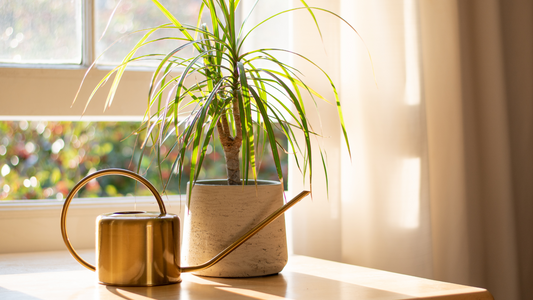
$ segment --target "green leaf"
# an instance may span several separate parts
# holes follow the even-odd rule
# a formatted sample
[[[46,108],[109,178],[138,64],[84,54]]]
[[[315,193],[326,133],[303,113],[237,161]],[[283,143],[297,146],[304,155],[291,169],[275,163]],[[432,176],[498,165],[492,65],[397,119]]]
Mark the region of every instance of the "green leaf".
[[[306,144],[306,153],[307,159],[304,158],[304,176],[305,174],[306,167],[307,163],[309,167],[309,174],[310,184],[312,184],[312,153],[311,155],[312,150],[311,146],[310,135],[309,137],[310,132],[307,120],[303,106],[302,100],[295,96],[288,86],[283,82],[283,80],[278,77],[274,74],[265,70],[261,70],[267,73],[277,81],[289,95],[299,115]]]
[[[252,6],[252,7],[245,18],[244,19],[242,23],[241,22],[241,27],[239,31],[238,38],[240,39],[242,32],[242,31],[245,26],[244,26],[252,14],[252,13],[254,10],[259,1],[260,0],[256,0]]]
[[[253,131],[253,120],[251,112],[250,94],[249,87],[247,82],[246,73],[242,62],[238,62],[237,65],[241,84],[243,107],[244,114],[243,131],[243,139],[245,146],[246,150],[243,154],[243,159],[245,162],[244,166],[245,174],[244,178],[247,182],[248,178],[247,171],[249,167],[252,169],[252,173],[254,181],[258,180],[257,179],[255,156],[254,134]]]
[[[196,169],[201,167],[201,162],[203,162],[203,158],[199,159],[198,155],[199,151],[199,147],[202,136],[203,129],[203,125],[205,124],[209,109],[210,110],[212,101],[215,99],[217,91],[218,91],[223,83],[221,80],[215,87],[202,107],[199,111],[195,116],[194,124],[191,124],[189,128],[195,127],[193,138],[194,138],[191,160],[190,172],[189,189],[189,208],[190,206],[190,197],[192,193],[192,189],[196,181],[195,175],[198,175],[195,171]],[[184,153],[184,148],[182,148],[182,156]]]
[[[263,50],[269,50],[286,52],[291,53],[307,61],[313,65],[321,71],[325,75],[329,82],[331,86],[334,93],[338,113],[341,127],[349,155],[351,158],[351,151],[348,138],[347,132],[345,126],[344,119],[341,106],[340,101],[337,90],[332,80],[328,74],[322,68],[312,61],[306,57],[300,54],[290,51],[282,49],[272,48],[270,49],[260,49]],[[268,73],[273,74],[273,72],[267,71]]]
[[[322,42],[323,44],[323,38],[321,30],[315,15],[314,14],[312,10],[307,4],[304,0],[300,0],[302,3],[307,9],[309,13],[312,17],[319,33]]]
[[[199,7],[199,12],[198,14],[196,27],[199,28],[200,28],[201,20],[204,8],[205,8],[205,3],[202,2],[200,8]],[[194,40],[198,39],[197,38],[198,32],[196,31],[195,33]]]
[[[167,18],[176,26],[182,28],[184,28],[181,23],[157,0],[151,0]],[[188,39],[191,41],[194,41],[194,38],[189,34],[187,30],[183,29],[179,29],[186,37]],[[199,52],[200,50],[198,46],[197,45],[196,47]]]
[[[257,106],[261,113],[263,117],[264,125],[267,131],[272,153],[272,155],[276,168],[279,180],[283,187],[283,176],[280,159],[276,141],[272,125],[270,119],[268,118],[268,114],[266,109],[258,95],[254,89],[250,89],[251,94],[255,98]]]
[[[325,160],[323,151],[320,148],[319,150],[321,157],[322,162],[324,171],[326,183],[326,190],[328,199],[329,201],[329,181],[328,177],[327,168],[326,160]]]

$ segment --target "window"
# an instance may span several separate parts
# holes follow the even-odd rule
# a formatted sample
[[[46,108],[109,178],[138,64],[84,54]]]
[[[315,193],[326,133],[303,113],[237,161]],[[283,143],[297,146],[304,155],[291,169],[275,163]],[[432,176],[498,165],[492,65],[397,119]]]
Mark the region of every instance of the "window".
[[[134,142],[122,143],[112,140],[118,134],[130,133],[139,125],[130,121],[141,119],[145,109],[144,99],[146,82],[150,75],[148,71],[139,69],[125,77],[115,103],[106,113],[102,112],[103,95],[98,96],[85,113],[83,121],[106,121],[102,122],[73,122],[65,120],[80,120],[90,91],[110,68],[105,65],[117,64],[143,32],[134,33],[139,30],[169,22],[166,18],[150,1],[112,0],[42,0],[38,1],[20,0],[8,0],[0,2],[0,85],[1,89],[0,133],[0,200],[43,199],[62,199],[74,183],[93,169],[109,166],[131,168],[137,163],[126,165],[128,154],[130,159]],[[163,5],[181,8],[177,14],[189,23],[194,23],[201,0],[162,0]],[[98,58],[97,68],[85,78],[86,88],[81,89],[80,100],[70,109],[71,104],[87,69]],[[95,195],[108,196],[118,194],[111,185],[104,185],[101,191],[81,193],[81,196]],[[108,148],[120,148],[112,162],[98,162],[100,156],[109,154]],[[175,45],[156,44],[162,53]],[[131,193],[129,186],[126,193]]]
[[[138,69],[125,75],[112,107],[103,113],[104,93],[97,94],[81,119],[91,87],[95,86],[107,72],[115,56],[106,54],[101,63],[84,78],[86,87],[80,90],[80,99],[71,107],[73,99],[88,68],[106,46],[98,46],[98,42],[107,43],[119,33],[142,28],[131,28],[131,14],[139,6],[147,7],[152,5],[149,0],[124,0],[118,1],[106,0],[5,0],[0,2],[0,84],[0,145],[0,191],[6,199],[15,189],[14,184],[20,184],[19,191],[28,198],[38,198],[33,193],[37,188],[41,190],[42,201],[0,201],[0,228],[13,230],[0,230],[0,253],[55,250],[65,249],[63,243],[58,235],[57,217],[63,203],[55,199],[65,196],[61,186],[53,185],[53,178],[40,177],[37,171],[23,170],[24,159],[13,154],[7,142],[13,143],[15,138],[8,137],[8,126],[15,136],[19,132],[22,149],[17,150],[28,152],[42,146],[36,140],[28,141],[20,131],[26,128],[25,134],[44,135],[47,128],[79,128],[89,130],[88,126],[102,126],[95,121],[115,122],[120,121],[120,126],[133,126],[123,122],[139,121],[146,107],[143,95],[147,94],[146,82],[150,79],[150,71]],[[76,248],[94,248],[94,217],[104,212],[136,209],[157,210],[153,197],[118,198],[111,201],[103,199],[79,200],[73,202],[69,214],[69,227]],[[179,197],[168,197],[166,201],[169,211],[179,213],[184,211]],[[50,147],[68,147],[73,141],[57,137],[50,142]],[[114,18],[110,22],[97,20],[97,15],[106,16],[112,14],[114,4],[119,5]],[[147,12],[144,17],[159,18],[158,23],[167,22],[164,16]],[[52,54],[42,52],[44,43],[50,43]],[[38,46],[38,51],[18,52],[30,48],[32,42]],[[57,124],[53,122],[81,121],[94,123]],[[183,1],[163,0],[164,5],[179,3]],[[130,19],[119,17],[119,13],[126,13],[130,11]],[[67,36],[69,41],[58,46],[57,42]],[[6,176],[21,175],[25,178],[10,179]],[[61,176],[61,180],[75,181],[67,176]],[[65,18],[59,18],[56,9],[61,11]],[[114,45],[122,46],[127,44],[121,40]],[[74,157],[69,157],[66,163],[67,168]],[[126,155],[128,151],[123,147],[119,152]],[[108,28],[104,37],[100,39],[104,28]],[[141,27],[155,24],[139,25],[133,21],[134,25]],[[127,180],[126,184],[134,184],[134,180]],[[54,155],[54,149],[50,148],[49,153]],[[115,192],[108,189],[107,194]],[[70,51],[63,51],[66,46]],[[44,163],[42,158],[37,163]],[[34,28],[38,33],[29,30]]]
[[[23,160],[11,148],[18,133],[20,144],[16,150],[30,153],[46,147],[24,136],[44,135],[46,130],[55,127],[71,130],[90,131],[91,126],[102,126],[95,121],[111,122],[108,126],[131,126],[140,120],[146,107],[145,98],[148,88],[146,83],[152,74],[145,68],[137,68],[125,74],[112,106],[104,112],[105,91],[97,94],[85,111],[85,100],[95,86],[122,54],[107,52],[98,60],[99,64],[85,77],[86,70],[106,48],[124,33],[145,27],[168,22],[153,6],[150,0],[60,0],[6,0],[0,2],[0,14],[13,14],[12,19],[0,15],[0,192],[5,200],[15,189],[12,182],[16,181],[23,197],[9,197],[13,199],[29,198],[48,199],[44,201],[0,201],[0,228],[16,228],[16,231],[0,231],[0,253],[65,249],[57,233],[57,214],[63,202],[56,200],[65,196],[65,192],[51,182],[46,183],[46,176],[41,179],[33,169],[28,173],[22,173]],[[68,220],[78,224],[68,231],[74,236],[84,237],[77,248],[94,247],[91,231],[95,215],[111,210],[128,210],[135,204],[138,209],[155,210],[154,201],[137,197],[132,200],[124,198],[111,202],[107,200],[73,201]],[[47,14],[46,20],[57,20],[60,25],[65,24],[69,27],[55,36],[72,38],[68,46],[49,46],[58,55],[52,56],[37,52],[34,57],[18,52],[31,44],[33,34],[19,29],[35,21],[27,16],[46,11],[45,7],[69,8],[68,20]],[[166,7],[175,7],[174,13],[196,13],[200,0],[160,0]],[[71,147],[78,142],[73,138],[56,136],[42,143],[48,143],[48,155],[56,154],[53,149]],[[179,197],[170,197],[167,203],[171,212],[182,212]],[[131,41],[122,38],[112,46],[120,52],[131,47]],[[132,143],[128,142],[118,147],[120,154],[128,154]],[[72,101],[77,92],[83,78],[85,82],[78,101],[72,105]],[[77,147],[78,153],[67,159],[65,167],[69,167],[72,160],[79,160],[80,152]],[[6,181],[3,174],[10,176],[23,174],[21,179]],[[145,16],[146,25],[138,23],[133,14]],[[102,193],[110,195],[116,191],[104,188]],[[54,33],[41,33],[42,37],[49,39]],[[41,193],[39,197],[31,191],[38,187]],[[60,30],[49,23],[48,31]],[[58,49],[68,47],[71,55]],[[38,163],[48,163],[43,156]],[[195,14],[189,23],[196,24]],[[86,148],[83,156],[91,155]],[[145,11],[138,11],[139,7],[149,9]],[[19,20],[21,25],[16,25],[13,20]],[[26,15],[26,21],[17,14]],[[263,163],[261,167],[266,168],[269,163]],[[149,180],[156,184],[160,179]],[[35,25],[38,30],[46,30],[39,26]],[[37,46],[42,47],[36,39]],[[215,148],[212,155],[216,155]]]
[[[91,157],[101,156],[103,147],[89,147],[90,143],[107,144],[111,142],[102,135],[98,142],[82,141],[74,134],[65,132],[48,137],[43,136],[52,128],[83,132],[88,130],[104,132],[105,126],[100,123],[87,124],[79,122],[68,123],[54,122],[58,120],[76,120],[83,112],[85,101],[92,89],[106,72],[106,65],[117,65],[144,32],[135,32],[141,29],[169,22],[150,0],[139,1],[123,0],[118,1],[106,0],[87,1],[71,0],[63,6],[64,1],[53,0],[31,1],[8,0],[1,3],[1,13],[0,32],[4,32],[2,47],[10,50],[0,60],[4,64],[0,71],[0,77],[4,77],[0,84],[4,86],[2,100],[4,123],[0,124],[5,134],[0,145],[0,199],[61,199],[76,181],[96,167],[103,168],[106,164],[97,166],[90,163]],[[101,113],[105,91],[90,104],[82,120],[95,121],[139,120],[146,107],[144,97],[150,72],[139,68],[124,77],[116,100],[107,112]],[[165,0],[160,1],[186,23],[196,24],[201,0]],[[69,108],[86,69],[97,58],[98,68],[87,76],[78,101],[73,109]],[[135,169],[137,162],[121,152],[109,166]],[[107,131],[132,132],[138,124],[119,122],[107,124]],[[163,45],[158,43],[146,50],[164,53],[177,46],[169,44]],[[71,179],[66,183],[58,179],[58,168]],[[50,148],[60,142],[64,148],[60,154]],[[98,195],[115,195],[111,187],[105,192],[105,187]],[[68,48],[72,55],[67,58],[61,55],[64,51],[54,50]],[[58,157],[70,149],[75,153],[64,159]],[[224,177],[222,166],[213,169],[219,170],[214,178]],[[123,143],[111,143],[110,148],[123,149]],[[129,138],[128,148],[134,148],[134,138]],[[185,181],[180,188],[175,186],[173,192],[184,190]],[[273,166],[267,162],[259,166],[267,169]],[[49,51],[37,51],[44,43]],[[161,182],[154,172],[152,181]],[[278,11],[279,7],[269,7],[272,12]],[[157,38],[170,33],[162,31]],[[75,146],[80,143],[85,143],[82,148]],[[243,10],[252,9],[248,4]],[[279,44],[279,35],[274,38]]]

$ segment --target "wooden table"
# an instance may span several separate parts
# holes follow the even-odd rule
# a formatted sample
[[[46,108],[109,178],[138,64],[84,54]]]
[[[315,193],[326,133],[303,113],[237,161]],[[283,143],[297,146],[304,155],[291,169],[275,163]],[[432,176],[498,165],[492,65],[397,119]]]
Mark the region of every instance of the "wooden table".
[[[399,299],[480,300],[493,298],[489,292],[483,289],[441,282],[334,262],[303,256],[292,256],[287,266],[280,274],[266,277],[242,279],[234,279],[199,277],[189,274],[182,274],[183,283],[154,287],[120,287],[106,286],[96,283],[95,274],[79,265],[67,251],[9,254],[0,255],[0,300],[37,299],[218,299],[375,299],[386,300]],[[93,251],[80,251],[81,255],[89,261],[94,261]]]

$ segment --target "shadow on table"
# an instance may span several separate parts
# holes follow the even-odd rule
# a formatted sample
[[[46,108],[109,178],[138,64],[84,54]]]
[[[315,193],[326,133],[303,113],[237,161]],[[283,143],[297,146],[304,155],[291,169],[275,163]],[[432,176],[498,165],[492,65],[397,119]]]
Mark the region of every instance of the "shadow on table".
[[[271,276],[251,278],[219,278],[192,276],[186,276],[180,284],[151,287],[121,287],[105,286],[108,291],[124,299],[135,299],[136,295],[140,295],[154,299],[244,299],[362,299],[413,299],[412,296],[376,289],[354,284],[293,272],[285,272],[280,274]]]

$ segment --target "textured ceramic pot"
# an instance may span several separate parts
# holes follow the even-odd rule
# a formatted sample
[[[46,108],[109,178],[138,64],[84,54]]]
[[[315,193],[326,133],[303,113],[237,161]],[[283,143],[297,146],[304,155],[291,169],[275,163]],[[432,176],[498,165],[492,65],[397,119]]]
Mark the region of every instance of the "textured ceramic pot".
[[[228,186],[226,180],[198,181],[194,187],[192,193],[189,210],[185,212],[182,247],[182,258],[185,265],[195,265],[204,263],[223,250],[259,222],[284,204],[281,183],[272,181],[261,181],[258,185],[238,186]],[[284,216],[281,216],[258,233],[248,241],[212,267],[195,273],[197,275],[217,277],[247,277],[262,276],[279,273],[284,267],[288,259],[285,224]]]

